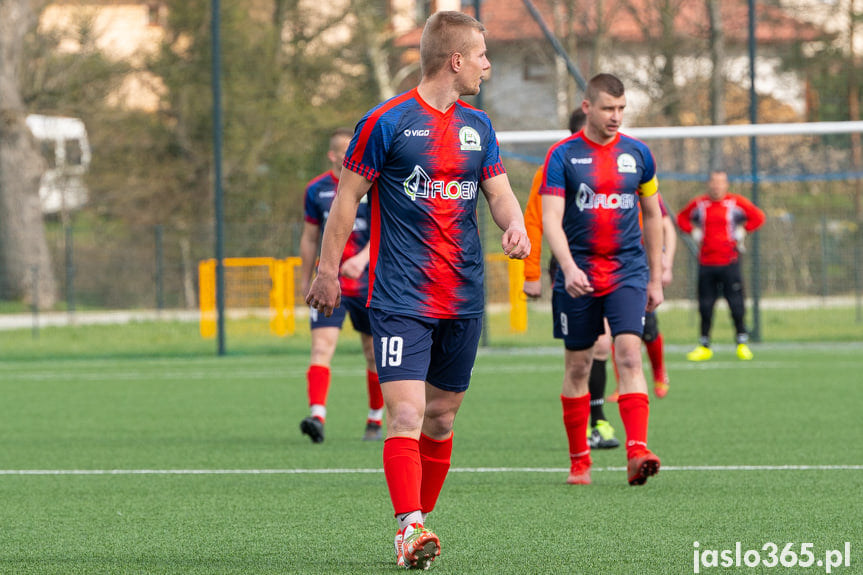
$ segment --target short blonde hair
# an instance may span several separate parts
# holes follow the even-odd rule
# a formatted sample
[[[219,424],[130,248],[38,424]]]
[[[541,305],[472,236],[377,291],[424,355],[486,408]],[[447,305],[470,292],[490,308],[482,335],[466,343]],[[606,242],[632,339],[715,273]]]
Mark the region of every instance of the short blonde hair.
[[[423,76],[433,76],[445,67],[454,52],[464,54],[472,47],[472,38],[467,32],[474,29],[485,35],[487,29],[479,21],[467,14],[456,11],[439,11],[428,18],[421,37],[420,46],[421,67]]]
[[[339,127],[332,131],[329,141],[329,151],[337,152],[343,139],[347,139],[350,140],[353,136],[355,130],[345,127]]]

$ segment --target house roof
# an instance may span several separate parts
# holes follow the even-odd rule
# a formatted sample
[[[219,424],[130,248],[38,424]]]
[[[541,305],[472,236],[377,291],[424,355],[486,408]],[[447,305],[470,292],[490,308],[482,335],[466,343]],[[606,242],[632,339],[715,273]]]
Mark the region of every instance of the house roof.
[[[619,42],[639,43],[657,40],[661,31],[658,12],[653,6],[654,0],[607,0],[604,5],[602,21],[608,37]],[[542,31],[523,1],[513,0],[482,0],[480,18],[487,29],[490,43],[504,43],[544,38]],[[756,40],[760,43],[784,43],[816,40],[824,36],[824,31],[813,25],[794,18],[779,7],[756,3]],[[706,4],[703,0],[676,0],[674,24],[676,36],[682,39],[689,38],[707,39],[709,33],[709,21]],[[748,5],[746,0],[724,0],[720,3],[726,42],[745,42],[748,37]],[[597,30],[597,2],[586,2],[587,7],[573,18],[572,26],[575,36],[585,41],[595,38]],[[548,0],[532,0],[549,29],[555,30],[552,2]],[[417,47],[423,30],[420,26],[398,38],[396,44],[402,47]],[[463,5],[462,11],[473,14],[472,8]]]

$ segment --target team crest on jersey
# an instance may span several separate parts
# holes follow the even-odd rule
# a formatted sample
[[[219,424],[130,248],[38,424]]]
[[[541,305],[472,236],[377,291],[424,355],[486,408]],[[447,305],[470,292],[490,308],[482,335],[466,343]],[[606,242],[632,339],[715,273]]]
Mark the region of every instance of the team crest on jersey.
[[[461,145],[461,151],[482,151],[480,134],[473,128],[469,126],[463,126],[459,131],[459,138]]]
[[[617,157],[618,173],[636,173],[637,171],[636,161],[634,157],[628,153],[623,153]]]

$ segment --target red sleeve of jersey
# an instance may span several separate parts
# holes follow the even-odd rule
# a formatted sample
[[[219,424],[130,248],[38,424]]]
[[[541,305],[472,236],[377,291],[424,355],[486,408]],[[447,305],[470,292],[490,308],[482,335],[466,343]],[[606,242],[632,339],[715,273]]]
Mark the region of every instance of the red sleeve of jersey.
[[[691,233],[693,229],[693,225],[691,219],[692,212],[695,210],[697,204],[696,199],[693,199],[677,214],[677,223],[680,230],[685,233]]]
[[[763,225],[766,219],[766,216],[763,210],[756,206],[743,196],[737,196],[737,201],[738,205],[744,213],[746,218],[744,225],[747,232],[751,232],[757,229]]]

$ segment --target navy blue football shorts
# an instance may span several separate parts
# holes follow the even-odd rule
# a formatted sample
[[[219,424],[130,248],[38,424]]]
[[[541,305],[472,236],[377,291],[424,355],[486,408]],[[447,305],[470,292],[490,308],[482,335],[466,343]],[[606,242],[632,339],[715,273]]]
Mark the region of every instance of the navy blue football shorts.
[[[612,337],[628,332],[642,337],[644,327],[645,309],[647,301],[646,288],[642,289],[630,286],[622,286],[602,296],[584,295],[575,299],[564,292],[554,290],[552,300],[552,310],[554,322],[554,338],[563,339],[567,350],[577,351],[592,347],[598,336],[604,333],[604,317],[608,319]]]
[[[310,329],[314,329],[324,327],[334,327],[341,328],[344,322],[345,317],[349,315],[353,326],[356,331],[365,334],[372,334],[369,318],[369,311],[365,304],[367,298],[358,296],[356,297],[341,297],[340,306],[334,309],[330,317],[326,317],[313,308],[310,308]]]
[[[425,381],[434,386],[445,391],[460,392],[467,390],[475,361],[482,325],[482,317],[448,319],[407,316],[370,308],[370,315],[378,377],[380,382],[407,380]]]

